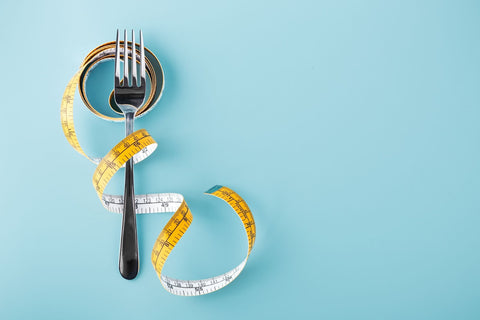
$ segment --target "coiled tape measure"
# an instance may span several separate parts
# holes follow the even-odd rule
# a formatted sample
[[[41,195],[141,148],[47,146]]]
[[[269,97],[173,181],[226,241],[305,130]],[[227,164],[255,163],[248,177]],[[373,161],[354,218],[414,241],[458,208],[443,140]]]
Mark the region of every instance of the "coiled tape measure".
[[[244,268],[254,244],[256,233],[254,218],[246,202],[234,191],[224,186],[217,185],[205,192],[227,202],[241,219],[248,238],[248,249],[245,259],[235,268],[223,274],[211,278],[199,280],[184,280],[174,279],[162,274],[163,267],[170,253],[191,224],[193,216],[182,195],[175,193],[163,193],[139,195],[135,196],[136,214],[169,212],[174,214],[160,233],[153,247],[151,261],[164,288],[172,294],[187,296],[203,295],[223,288],[236,278]],[[123,213],[123,195],[109,195],[104,193],[105,188],[115,173],[131,158],[137,163],[143,160],[153,153],[157,146],[156,142],[145,129],[138,130],[123,139],[116,145],[102,158],[97,158],[87,155],[80,146],[74,127],[73,105],[75,92],[78,86],[80,96],[87,108],[97,116],[103,119],[113,121],[123,121],[123,117],[112,117],[101,113],[92,106],[86,95],[86,80],[90,71],[99,63],[115,58],[115,42],[108,42],[92,50],[83,61],[78,72],[71,78],[64,93],[61,105],[61,123],[65,136],[72,147],[78,152],[97,165],[92,181],[98,196],[104,207],[109,211],[117,213]],[[160,97],[163,87],[163,70],[158,60],[152,52],[145,48],[146,64],[146,69],[151,85],[150,93],[145,103],[137,112],[136,117],[144,115],[153,108]],[[121,116],[121,112],[114,100],[112,91],[109,98],[109,104],[112,109]]]

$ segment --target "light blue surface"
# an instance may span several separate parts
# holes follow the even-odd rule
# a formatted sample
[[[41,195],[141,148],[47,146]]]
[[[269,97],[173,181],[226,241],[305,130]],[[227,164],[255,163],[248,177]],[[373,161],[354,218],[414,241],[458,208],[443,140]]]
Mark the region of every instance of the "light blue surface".
[[[1,136],[0,319],[370,319],[480,319],[480,89],[480,4],[474,1],[87,1],[44,2],[0,1],[0,79],[2,114]],[[192,227],[174,251],[164,271],[171,276],[190,279],[212,276],[233,267],[244,258],[246,238],[238,219],[224,203],[201,193],[216,184],[228,185],[244,197],[250,206],[257,222],[257,243],[243,273],[229,286],[219,292],[196,298],[173,297],[162,288],[150,262],[150,252],[155,238],[170,215],[139,216],[141,272],[135,281],[124,281],[117,271],[121,216],[104,211],[90,183],[95,167],[74,151],[65,140],[60,125],[59,109],[63,90],[86,54],[96,46],[114,39],[116,27],[143,28],[146,44],[159,58],[165,69],[165,93],[154,111],[136,123],[136,128],[146,128],[160,144],[153,157],[135,167],[137,192],[178,192],[184,194],[195,215]],[[75,111],[79,138],[86,150],[101,156],[123,135],[123,124],[108,123],[90,115],[77,98]],[[111,64],[100,67],[97,79],[112,81]],[[122,193],[122,174],[114,178],[109,190]]]

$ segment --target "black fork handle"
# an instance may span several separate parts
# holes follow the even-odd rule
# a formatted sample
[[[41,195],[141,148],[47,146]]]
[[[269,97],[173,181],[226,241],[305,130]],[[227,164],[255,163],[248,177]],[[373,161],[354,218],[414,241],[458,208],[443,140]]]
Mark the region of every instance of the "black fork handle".
[[[125,178],[124,209],[122,223],[122,228],[119,261],[119,270],[123,278],[130,280],[135,278],[139,269],[139,260],[137,234],[136,221],[134,189],[133,160],[131,159],[126,162]],[[126,114],[126,122],[127,134],[130,134],[133,130],[133,114]]]

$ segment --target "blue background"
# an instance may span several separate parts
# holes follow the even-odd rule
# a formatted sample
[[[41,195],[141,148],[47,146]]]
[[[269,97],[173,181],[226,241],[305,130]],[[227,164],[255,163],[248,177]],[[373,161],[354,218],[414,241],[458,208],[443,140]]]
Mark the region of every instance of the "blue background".
[[[478,194],[480,187],[480,40],[480,6],[478,1],[62,1],[5,1],[0,2],[0,86],[2,103],[0,193],[0,319],[194,319],[299,318],[336,319],[480,319],[480,206]],[[151,113],[136,122],[136,128],[146,128],[160,144],[155,154],[135,168],[136,192],[182,192],[194,213],[193,225],[167,262],[165,274],[186,279],[209,277],[231,269],[243,259],[247,245],[242,225],[226,204],[201,193],[216,184],[228,185],[245,198],[257,221],[257,243],[243,273],[230,285],[217,293],[195,298],[176,297],[163,289],[150,262],[151,247],[170,214],[151,215],[138,217],[141,270],[135,281],[124,281],[117,272],[121,216],[104,211],[90,182],[95,167],[70,148],[61,131],[59,111],[63,90],[87,53],[101,43],[114,40],[116,28],[143,29],[146,46],[158,56],[165,69],[166,84],[163,97]],[[123,124],[106,122],[91,115],[77,98],[75,113],[79,140],[88,152],[102,157],[123,135]],[[110,61],[93,72],[89,90],[98,105],[104,105],[114,77]],[[117,175],[107,190],[122,193],[123,174]]]

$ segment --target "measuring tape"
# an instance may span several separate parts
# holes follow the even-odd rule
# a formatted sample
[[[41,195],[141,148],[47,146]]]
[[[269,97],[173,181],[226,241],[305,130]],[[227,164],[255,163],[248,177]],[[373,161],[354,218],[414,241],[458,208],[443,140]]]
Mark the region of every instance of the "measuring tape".
[[[136,214],[167,212],[174,214],[160,233],[153,247],[151,261],[164,288],[172,294],[187,296],[194,296],[210,293],[226,286],[238,276],[244,268],[254,244],[256,235],[254,218],[246,202],[235,192],[227,187],[217,185],[204,193],[224,200],[230,205],[240,218],[246,231],[248,242],[248,249],[245,259],[235,268],[223,274],[210,278],[199,280],[184,280],[174,279],[162,274],[162,269],[170,253],[191,224],[193,216],[182,195],[177,193],[164,193],[135,195]],[[77,88],[85,106],[97,116],[103,119],[113,121],[123,121],[123,115],[113,99],[113,90],[109,98],[109,106],[120,116],[112,117],[104,114],[95,109],[88,100],[85,88],[89,72],[99,63],[115,58],[115,42],[108,42],[92,50],[84,60],[79,70],[70,80],[65,90],[61,105],[61,123],[65,136],[72,147],[82,155],[97,165],[92,181],[98,196],[104,207],[109,211],[117,213],[123,213],[123,195],[110,195],[104,193],[105,188],[115,173],[130,159],[137,163],[143,160],[153,153],[157,146],[156,142],[145,129],[137,130],[123,139],[116,145],[102,158],[91,157],[84,152],[79,143],[74,127],[73,107],[74,97]],[[146,69],[151,85],[151,90],[145,103],[137,112],[136,117],[144,115],[153,108],[160,97],[163,89],[164,81],[163,70],[158,60],[152,52],[145,48]]]

